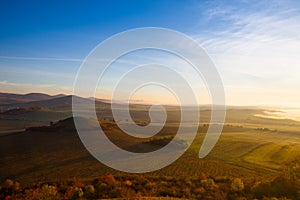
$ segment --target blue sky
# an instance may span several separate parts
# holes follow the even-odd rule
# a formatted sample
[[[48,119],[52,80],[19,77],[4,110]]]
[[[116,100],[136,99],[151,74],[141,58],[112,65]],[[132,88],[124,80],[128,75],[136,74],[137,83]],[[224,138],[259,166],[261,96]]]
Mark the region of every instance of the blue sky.
[[[232,1],[219,1],[215,0],[205,1],[188,0],[184,1],[159,0],[149,1],[116,1],[2,1],[0,8],[1,29],[0,34],[0,86],[2,92],[15,92],[19,93],[42,92],[53,94],[62,93],[71,93],[75,76],[82,61],[95,46],[112,35],[129,29],[149,26],[169,28],[182,32],[190,36],[202,45],[214,61],[223,80],[228,104],[241,105],[281,105],[298,106],[300,99],[298,92],[300,88],[300,63],[299,59],[300,51],[300,1],[281,1],[277,0],[259,1],[236,0]]]

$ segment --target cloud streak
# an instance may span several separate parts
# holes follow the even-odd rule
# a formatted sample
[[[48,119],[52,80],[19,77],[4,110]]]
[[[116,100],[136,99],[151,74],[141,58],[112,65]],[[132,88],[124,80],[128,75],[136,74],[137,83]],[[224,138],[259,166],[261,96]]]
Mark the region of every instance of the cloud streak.
[[[71,94],[72,92],[72,87],[66,86],[62,86],[54,84],[40,84],[42,85],[31,84],[17,83],[5,81],[0,81],[1,92],[14,93],[23,93],[21,94],[36,92],[40,93],[44,93],[52,95],[64,93],[62,94]]]
[[[300,95],[290,92],[285,100],[277,97],[282,94],[286,94],[285,90],[295,89],[294,91],[299,90],[300,82],[299,76],[300,71],[299,67],[300,63],[299,57],[300,53],[300,13],[299,6],[295,6],[296,1],[246,1],[246,3],[232,4],[227,6],[219,2],[215,2],[218,6],[207,10],[207,20],[211,22],[218,21],[221,28],[212,30],[210,33],[199,34],[194,36],[214,60],[224,80],[225,87],[229,88],[227,94],[229,103],[234,104],[241,104],[246,103],[243,97],[249,90],[247,104],[269,104],[282,104],[287,105],[291,102],[300,101]],[[238,86],[240,90],[234,90],[232,86]],[[239,93],[244,88],[245,92]]]
[[[41,61],[57,61],[74,62],[82,62],[83,60],[84,59],[72,58],[58,58],[42,57],[25,57],[9,56],[0,56],[0,59],[17,60],[24,60]]]

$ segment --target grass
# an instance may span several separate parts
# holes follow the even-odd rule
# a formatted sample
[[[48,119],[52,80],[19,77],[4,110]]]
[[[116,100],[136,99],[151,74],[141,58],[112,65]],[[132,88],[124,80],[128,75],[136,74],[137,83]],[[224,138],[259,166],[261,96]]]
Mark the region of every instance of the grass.
[[[57,122],[58,120],[67,118],[72,116],[71,112],[69,111],[65,111],[41,110],[37,110],[39,111],[35,111],[10,115],[12,114],[0,114],[0,135],[2,131],[3,132],[10,131],[13,133],[14,132],[10,130],[17,130],[24,129],[29,127],[38,126],[42,126],[49,125],[50,121]]]
[[[209,176],[224,176],[261,179],[274,177],[281,173],[283,169],[287,164],[300,157],[300,122],[288,120],[258,118],[253,115],[263,112],[262,110],[238,109],[232,109],[227,112],[226,123],[219,141],[211,153],[204,159],[198,159],[198,153],[207,129],[206,125],[210,116],[210,110],[201,111],[201,124],[195,140],[185,154],[175,162],[166,168],[144,175],[196,176],[200,176],[201,172],[205,172]],[[75,178],[93,178],[107,174],[123,174],[100,163],[91,156],[83,146],[76,133],[72,120],[60,122],[52,128],[42,128],[35,130],[29,130],[22,133],[0,136],[0,181],[9,178],[20,181],[24,185],[40,182],[58,181]],[[160,133],[152,138],[139,139],[123,134],[112,120],[100,120],[101,125],[110,139],[123,148],[132,151],[139,151],[138,145],[142,143],[148,144],[146,152],[157,149],[168,143],[177,131],[179,114],[175,109],[168,112],[173,114],[168,118],[168,122]],[[52,113],[44,111],[35,114],[29,119],[45,119],[49,116],[64,116],[66,113]],[[135,108],[135,121],[145,121],[145,110]],[[106,110],[106,116],[110,117],[110,113]],[[186,123],[187,131],[190,124]]]

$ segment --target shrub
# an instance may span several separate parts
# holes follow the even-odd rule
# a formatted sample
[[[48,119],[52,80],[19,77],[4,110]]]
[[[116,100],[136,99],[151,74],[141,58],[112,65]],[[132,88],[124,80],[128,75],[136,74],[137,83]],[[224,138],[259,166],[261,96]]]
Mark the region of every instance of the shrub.
[[[113,175],[109,174],[110,175],[102,176],[100,179],[101,181],[108,184],[115,184],[116,182],[116,181]]]
[[[239,178],[236,178],[232,181],[231,186],[231,190],[235,192],[238,192],[243,190],[244,189],[244,185],[243,181]]]
[[[9,189],[13,187],[14,183],[11,179],[6,179],[2,185],[3,188]]]
[[[14,199],[20,199],[37,200],[56,200],[61,199],[56,187],[52,185],[45,184],[40,188],[29,189],[25,190],[23,196],[21,197],[17,195],[14,196]]]
[[[272,181],[271,182],[261,183],[255,186],[252,191],[253,191],[254,196],[258,198],[267,197],[279,197],[296,198],[298,194],[297,187],[295,184],[286,178],[281,176],[276,178]]]
[[[57,199],[57,190],[55,186],[44,184],[46,185],[43,185],[40,191],[40,199],[43,200],[48,200]]]
[[[201,183],[206,190],[208,190],[212,191],[216,189],[218,187],[215,183],[213,179],[208,179],[204,180],[201,180]]]
[[[132,182],[130,180],[126,180],[125,182],[124,180],[124,184],[129,187],[132,186]]]
[[[84,193],[81,188],[77,187],[75,187],[72,192],[71,197],[70,199],[73,200],[75,200],[83,197]]]
[[[84,196],[87,198],[94,198],[95,194],[95,189],[93,185],[87,185],[84,189]]]

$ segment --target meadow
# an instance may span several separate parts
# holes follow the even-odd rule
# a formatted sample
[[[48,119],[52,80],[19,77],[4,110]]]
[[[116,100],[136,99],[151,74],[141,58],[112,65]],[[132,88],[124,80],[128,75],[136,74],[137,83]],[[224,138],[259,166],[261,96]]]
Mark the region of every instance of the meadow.
[[[156,185],[160,177],[171,177],[172,181],[178,181],[200,179],[204,175],[213,179],[217,184],[221,184],[222,180],[230,185],[233,180],[237,178],[242,180],[252,194],[250,190],[255,184],[267,181],[271,183],[275,179],[283,175],[291,164],[298,161],[300,157],[300,122],[287,119],[273,119],[258,117],[265,110],[259,109],[240,108],[236,109],[232,108],[227,110],[227,116],[220,139],[210,154],[203,159],[198,159],[198,153],[207,130],[211,113],[209,109],[202,109],[200,124],[196,138],[188,150],[174,163],[158,171],[136,175],[117,171],[102,164],[92,157],[82,144],[77,134],[72,117],[57,121],[50,126],[46,125],[42,126],[36,125],[21,132],[2,135],[0,139],[0,179],[3,183],[7,178],[19,182],[25,188],[35,185],[52,184],[56,185],[70,181],[81,180],[87,184],[101,177],[111,175],[120,180],[127,179],[133,180],[139,177],[153,178]],[[137,139],[123,133],[112,119],[111,113],[107,109],[99,110],[99,123],[109,139],[122,148],[134,152],[149,152],[160,148],[168,143],[176,133],[179,125],[178,120],[180,115],[176,107],[169,107],[167,123],[159,133],[151,138]],[[145,106],[131,108],[133,120],[144,126],[150,120]],[[56,113],[52,111],[47,113],[46,116],[56,116],[63,115],[61,111]],[[150,196],[172,196],[168,193],[164,195],[154,192]],[[39,116],[45,115],[46,111],[37,111]],[[31,113],[30,118],[34,119],[37,115]],[[184,123],[188,132],[189,123]],[[196,193],[188,198],[196,198]],[[178,195],[172,195],[176,197],[185,197]],[[22,115],[23,119],[27,115]]]

